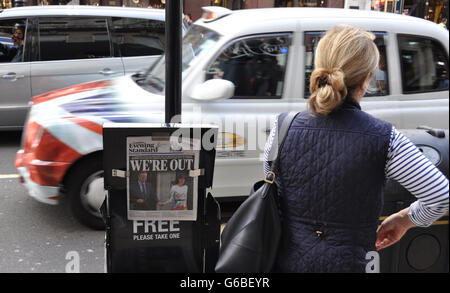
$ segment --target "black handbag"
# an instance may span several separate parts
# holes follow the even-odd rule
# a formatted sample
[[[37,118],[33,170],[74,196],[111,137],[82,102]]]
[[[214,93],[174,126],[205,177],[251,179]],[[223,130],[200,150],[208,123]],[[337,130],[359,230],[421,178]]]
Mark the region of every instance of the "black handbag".
[[[249,196],[234,213],[228,222],[221,235],[221,243],[218,262],[216,263],[215,270],[218,273],[267,273],[271,272],[277,256],[278,248],[281,236],[281,225],[277,201],[277,188],[274,183],[275,177],[274,171],[279,160],[279,155],[287,133],[293,120],[298,113],[293,112],[289,112],[279,127],[278,145],[275,144],[277,140],[275,139],[272,146],[272,153],[277,151],[278,155],[271,165],[271,170],[265,175],[265,179],[257,182],[253,186]]]

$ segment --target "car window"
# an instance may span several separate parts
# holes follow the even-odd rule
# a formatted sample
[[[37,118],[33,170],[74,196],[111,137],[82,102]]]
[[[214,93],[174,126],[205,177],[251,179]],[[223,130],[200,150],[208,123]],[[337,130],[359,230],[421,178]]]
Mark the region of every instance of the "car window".
[[[27,25],[26,19],[9,19],[7,20],[0,20],[0,63],[10,63],[23,62],[25,54],[25,43],[27,31],[26,29]]]
[[[386,33],[382,32],[372,32],[376,37],[374,42],[376,44],[380,54],[380,58],[378,67],[374,72],[366,92],[365,97],[389,95],[389,92],[387,62],[386,47],[385,41]],[[315,51],[319,41],[325,32],[305,32],[305,37],[304,41],[305,47],[305,81],[304,98],[308,99],[310,95],[310,77],[314,69],[314,61]]]
[[[225,79],[231,81],[235,86],[235,93],[233,98],[249,99],[256,98],[281,98],[283,93],[284,79],[288,57],[289,48],[292,35],[288,33],[279,34],[263,35],[248,37],[234,41],[226,47],[219,56],[212,64],[207,71],[206,80],[213,79]]]
[[[440,90],[449,90],[448,60],[448,56],[442,45],[437,41],[430,38],[408,35],[398,35],[398,41],[400,53],[403,93],[411,93],[426,92]]]
[[[164,51],[165,43],[165,27],[163,21],[145,19],[129,18],[113,18],[112,22],[114,34],[114,39],[119,48],[121,55],[125,57],[136,56],[161,55]]]
[[[196,25],[192,25],[188,32],[184,35],[182,43],[182,71],[183,73],[194,64],[198,60],[202,58],[204,53],[211,49],[219,40],[221,36],[217,32],[201,26]],[[150,67],[146,74],[146,81],[145,79],[146,88],[151,91],[155,90],[159,93],[165,89],[165,56],[163,55],[159,60]]]
[[[56,60],[80,59],[99,58],[111,57],[111,49],[106,19],[102,18],[64,17],[59,18],[43,18],[39,19],[39,60],[43,61]]]

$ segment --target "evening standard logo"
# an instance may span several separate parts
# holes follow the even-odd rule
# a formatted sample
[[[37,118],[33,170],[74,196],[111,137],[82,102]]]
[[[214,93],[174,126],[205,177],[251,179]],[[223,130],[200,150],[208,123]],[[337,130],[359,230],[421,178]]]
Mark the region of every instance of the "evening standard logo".
[[[129,153],[141,153],[158,152],[159,148],[159,143],[155,144],[154,143],[138,142],[134,142],[130,144],[129,145]]]

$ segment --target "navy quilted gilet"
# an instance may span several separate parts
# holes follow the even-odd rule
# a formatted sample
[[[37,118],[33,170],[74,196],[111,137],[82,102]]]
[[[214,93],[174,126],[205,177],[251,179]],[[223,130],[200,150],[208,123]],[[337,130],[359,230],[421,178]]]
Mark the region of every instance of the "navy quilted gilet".
[[[308,112],[301,112],[293,122],[287,136],[281,153],[276,182],[278,189],[283,230],[280,250],[276,266],[278,271],[289,272],[364,272],[367,263],[366,256],[367,252],[375,250],[376,231],[383,204],[383,192],[385,181],[385,169],[392,125],[371,116],[361,110],[359,104],[348,98],[341,107],[328,115],[314,115]]]

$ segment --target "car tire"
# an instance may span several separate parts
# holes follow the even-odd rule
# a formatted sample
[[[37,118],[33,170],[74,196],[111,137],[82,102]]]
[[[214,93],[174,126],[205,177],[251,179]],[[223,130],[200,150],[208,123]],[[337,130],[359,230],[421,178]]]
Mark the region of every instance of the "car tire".
[[[105,230],[105,224],[99,210],[105,195],[103,184],[103,164],[100,156],[93,156],[78,163],[71,172],[67,180],[67,192],[70,208],[74,216],[79,222],[88,227],[97,230]]]

